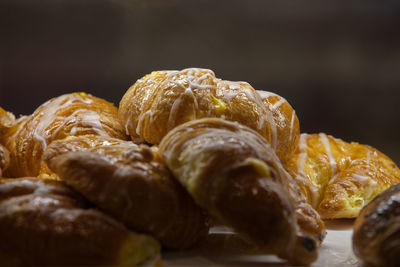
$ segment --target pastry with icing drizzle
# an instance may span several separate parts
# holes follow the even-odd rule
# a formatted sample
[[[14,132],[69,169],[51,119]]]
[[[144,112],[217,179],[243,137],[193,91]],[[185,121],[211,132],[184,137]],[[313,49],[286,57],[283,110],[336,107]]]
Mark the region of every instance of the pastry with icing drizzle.
[[[372,147],[353,142],[349,143],[325,134],[322,133],[318,134],[301,134],[299,145],[297,151],[285,165],[286,168],[293,177],[301,189],[301,193],[306,197],[308,202],[315,208],[324,219],[353,218],[357,217],[361,209],[377,195],[392,185],[400,183],[400,171],[394,162],[382,153]]]
[[[194,202],[189,195],[172,176],[169,170],[161,160],[155,147],[151,148],[145,144],[137,145],[133,143],[105,137],[87,136],[78,136],[56,141],[50,144],[45,154],[46,161],[51,170],[57,174],[68,184],[105,212],[113,216],[133,230],[149,234],[157,238],[165,247],[177,249],[186,248],[192,246],[209,232],[205,214]]]
[[[90,204],[82,198],[74,191],[61,182],[37,178],[15,178],[13,179],[0,179],[0,261],[2,266],[80,266],[87,265],[102,266],[106,265],[119,266],[130,266],[138,264],[150,258],[158,255],[160,251],[159,243],[152,237],[127,230],[123,225],[98,210],[91,208]]]
[[[400,184],[394,185],[377,196],[368,204],[362,209],[354,224],[353,243],[353,250],[356,256],[362,260],[369,266],[385,266],[394,267],[399,265],[400,245]]]
[[[96,135],[116,138],[126,140],[127,137],[118,119],[118,109],[105,100],[83,93],[73,93],[60,96],[52,99],[41,105],[32,115],[20,118],[10,127],[6,131],[1,137],[0,143],[3,143],[7,147],[11,154],[11,160],[9,168],[5,172],[5,176],[11,177],[37,176],[39,172],[42,162],[42,156],[45,149],[52,141],[65,138],[69,136],[74,136],[92,134]]]
[[[284,169],[275,153],[265,139],[255,131],[238,123],[215,118],[207,118],[187,122],[173,129],[162,140],[160,146],[160,153],[164,160],[175,176],[191,195],[199,206],[205,209],[223,223],[233,228],[243,237],[268,253],[276,254],[292,263],[304,265],[313,262],[318,256],[317,249],[325,234],[324,225],[319,216],[304,199],[299,196],[297,186],[290,176]]]
[[[296,148],[299,134],[299,125],[297,117],[294,111],[285,99],[275,94],[257,91],[247,82],[237,82],[224,80],[216,78],[214,72],[207,69],[189,68],[179,71],[156,71],[138,80],[125,94],[120,102],[119,113],[120,118],[132,140],[140,142],[145,141],[152,144],[159,144],[162,138],[171,130],[178,125],[192,120],[209,117],[214,118],[221,118],[231,121],[236,121],[255,130],[268,140],[281,160],[285,161]]]

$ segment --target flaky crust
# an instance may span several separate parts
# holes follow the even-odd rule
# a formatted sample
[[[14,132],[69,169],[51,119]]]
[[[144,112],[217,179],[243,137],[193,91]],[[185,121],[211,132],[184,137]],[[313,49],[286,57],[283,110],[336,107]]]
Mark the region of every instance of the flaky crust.
[[[378,194],[392,185],[400,182],[400,171],[397,167],[390,159],[380,152],[372,147],[355,143],[348,143],[343,141],[321,133],[322,134],[302,134],[300,140],[299,146],[296,152],[293,156],[287,163],[285,167],[296,180],[300,187],[302,193],[313,207],[318,210],[322,218],[326,219],[345,218],[353,218],[357,216],[362,208]]]
[[[0,145],[0,177],[2,177],[3,170],[4,170],[8,167],[10,160],[9,152],[8,151],[4,146]]]
[[[74,142],[65,142],[59,141],[51,145],[52,149],[45,156],[48,166],[66,182],[103,210],[112,215],[132,229],[153,235],[165,246],[171,248],[185,248],[190,247],[206,235],[208,231],[208,227],[206,223],[206,218],[202,211],[178,183],[174,180],[166,166],[159,160],[156,149],[152,149],[146,145],[139,145],[121,141],[117,144],[111,144],[117,141],[109,139],[106,146],[96,146],[85,151],[71,152],[52,157],[51,154],[56,151],[74,150],[74,146],[80,143],[84,148],[89,142],[83,137],[70,138]]]
[[[10,177],[37,176],[42,162],[42,155],[48,144],[55,140],[61,139],[72,136],[91,134],[116,138],[123,139],[127,138],[121,125],[118,120],[117,110],[111,103],[96,97],[82,93],[73,93],[64,95],[50,100],[42,105],[31,115],[20,119],[2,138],[2,142],[9,150],[11,154],[11,163],[5,174]]]
[[[252,86],[245,82],[235,82],[218,79],[212,71],[205,69],[190,68],[179,71],[156,71],[138,80],[126,93],[120,102],[119,115],[122,122],[134,141],[145,141],[152,144],[159,144],[162,138],[175,127],[183,123],[200,118],[215,117],[238,122],[255,130],[268,140],[277,152],[279,158],[285,160],[296,149],[299,132],[299,125],[295,113],[286,100],[278,96],[270,94],[261,96]]]
[[[353,242],[353,250],[356,256],[368,264],[379,266],[398,266],[399,262],[400,248],[400,183],[393,186],[376,197],[366,206],[362,210],[356,220],[354,225]]]
[[[160,152],[164,160],[175,176],[194,198],[197,204],[205,209],[225,224],[232,227],[244,237],[258,246],[264,248],[266,252],[277,254],[295,264],[309,264],[317,258],[317,248],[320,242],[318,234],[322,240],[324,233],[324,226],[318,215],[309,205],[298,198],[296,186],[269,145],[261,135],[247,127],[221,119],[200,119],[183,124],[175,128],[165,136],[160,145]],[[297,222],[303,228],[299,228]]]
[[[0,261],[3,266],[34,266],[103,265],[123,266],[137,264],[159,253],[159,245],[153,238],[143,235],[139,235],[129,231],[122,225],[106,215],[93,209],[89,209],[88,203],[82,199],[79,195],[60,182],[36,178],[19,178],[17,179],[0,179]]]

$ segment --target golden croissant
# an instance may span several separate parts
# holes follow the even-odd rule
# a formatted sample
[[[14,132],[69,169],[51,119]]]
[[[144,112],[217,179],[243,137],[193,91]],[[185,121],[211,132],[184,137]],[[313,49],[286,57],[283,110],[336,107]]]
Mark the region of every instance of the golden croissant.
[[[296,152],[286,164],[286,168],[300,186],[302,194],[306,197],[309,203],[320,213],[321,217],[325,219],[344,218],[353,218],[357,216],[362,208],[378,194],[392,185],[400,182],[400,171],[393,161],[377,150],[369,146],[363,145],[356,143],[348,143],[343,141],[321,133],[322,134],[302,134],[300,138],[299,146]]]
[[[44,266],[95,265],[130,266],[138,264],[149,258],[158,255],[160,247],[157,241],[151,237],[135,233],[128,230],[121,224],[110,217],[97,210],[90,208],[89,204],[72,190],[61,182],[36,178],[19,178],[15,179],[0,179],[0,261],[2,266],[12,267],[23,266]]]
[[[31,115],[17,120],[1,137],[0,143],[2,143],[9,149],[11,156],[11,160],[10,165],[4,174],[10,177],[37,176],[41,167],[43,152],[52,141],[72,136],[91,134],[122,139],[126,139],[125,132],[118,119],[117,110],[111,103],[96,97],[82,93],[73,93],[64,95],[51,99],[42,105]]]
[[[400,241],[400,183],[391,187],[380,194],[362,209],[354,224],[353,244],[353,248],[355,255],[368,264],[372,266],[392,266],[394,267],[399,265]]]
[[[296,264],[309,264],[315,260],[318,254],[317,249],[325,233],[323,224],[318,215],[307,203],[297,196],[296,184],[284,169],[273,150],[261,135],[249,128],[236,123],[218,119],[201,119],[188,122],[177,127],[168,133],[162,140],[160,146],[160,153],[167,165],[179,181],[193,197],[198,205],[205,209],[223,223],[234,228],[238,233],[267,252],[276,254]]]
[[[93,203],[104,211],[113,216],[133,230],[150,234],[160,240],[163,245],[169,248],[185,248],[193,245],[207,234],[208,228],[204,213],[194,202],[184,189],[174,180],[166,166],[160,161],[155,148],[151,148],[146,145],[139,145],[105,137],[88,139],[88,135],[68,138],[53,142],[46,151],[45,158],[48,166],[66,182]],[[64,153],[69,150],[74,152]]]
[[[122,122],[134,141],[145,141],[152,144],[159,144],[162,138],[171,130],[178,125],[193,120],[208,117],[216,117],[238,122],[255,130],[268,140],[280,159],[286,160],[296,148],[299,134],[299,125],[297,117],[294,111],[284,98],[276,95],[258,92],[246,82],[236,82],[218,79],[211,70],[194,68],[190,68],[179,71],[156,71],[138,80],[126,93],[120,102],[119,115]]]
[[[0,145],[0,177],[2,177],[3,170],[4,170],[8,167],[10,159],[9,153],[7,149],[4,146]]]

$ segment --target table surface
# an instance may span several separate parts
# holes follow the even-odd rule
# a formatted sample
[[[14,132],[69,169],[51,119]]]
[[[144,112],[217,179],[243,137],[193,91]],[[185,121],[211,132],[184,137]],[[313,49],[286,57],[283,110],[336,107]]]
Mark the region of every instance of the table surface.
[[[239,251],[243,251],[243,244],[229,228],[223,227],[213,227],[210,231],[209,239],[197,248],[189,251],[175,252],[163,252],[162,258],[163,266],[229,266],[233,265],[238,266],[291,266],[273,255],[261,255],[257,254],[251,255],[240,255]],[[362,266],[352,252],[351,237],[352,239],[352,226],[353,220],[338,220],[340,221],[326,222],[327,228],[327,235],[319,251],[319,259],[310,266],[340,266],[347,267]]]

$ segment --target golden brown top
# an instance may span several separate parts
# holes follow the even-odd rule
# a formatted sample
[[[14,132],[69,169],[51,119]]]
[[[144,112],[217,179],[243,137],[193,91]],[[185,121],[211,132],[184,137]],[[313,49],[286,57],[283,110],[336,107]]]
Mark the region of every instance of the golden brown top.
[[[292,109],[282,97],[277,102],[274,98],[263,102],[262,98],[252,86],[245,82],[237,82],[218,79],[212,71],[207,69],[190,68],[179,71],[156,71],[138,80],[126,93],[120,103],[119,115],[125,126],[126,132],[130,134],[134,141],[143,140],[152,144],[158,144],[165,135],[176,126],[188,121],[209,117],[216,117],[239,122],[257,131],[271,143],[272,147],[276,149],[281,145],[289,147],[294,150],[295,145],[285,145],[286,141],[297,143],[298,127],[298,122]],[[279,134],[283,129],[288,132],[284,135]],[[293,151],[286,151],[287,155]]]
[[[372,147],[355,143],[348,143],[343,141],[321,133],[322,134],[302,134],[300,138],[299,146],[295,154],[286,165],[287,169],[295,179],[310,204],[317,209],[323,218],[347,218],[356,217],[363,206],[374,198],[376,195],[392,185],[400,182],[400,171],[397,167],[390,159],[380,152]]]
[[[12,161],[7,173],[10,177],[35,176],[38,174],[41,163],[41,157],[48,144],[55,140],[62,139],[69,136],[74,136],[91,134],[122,139],[127,139],[123,129],[118,120],[117,109],[110,103],[102,99],[83,93],[73,93],[64,95],[51,99],[42,105],[30,116],[24,118],[16,125],[3,137],[4,143],[11,153]]]

